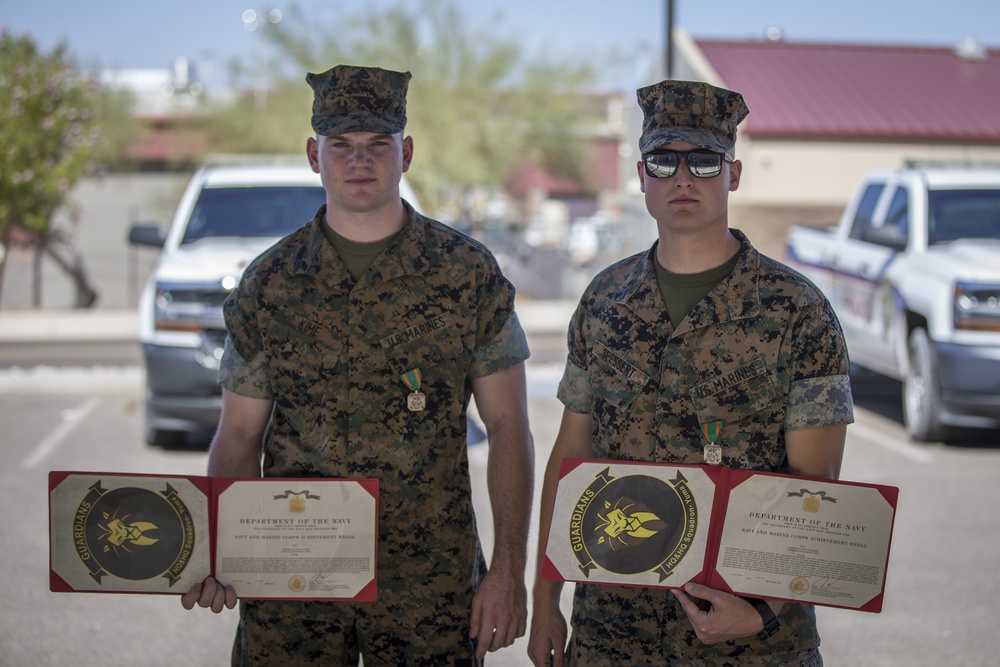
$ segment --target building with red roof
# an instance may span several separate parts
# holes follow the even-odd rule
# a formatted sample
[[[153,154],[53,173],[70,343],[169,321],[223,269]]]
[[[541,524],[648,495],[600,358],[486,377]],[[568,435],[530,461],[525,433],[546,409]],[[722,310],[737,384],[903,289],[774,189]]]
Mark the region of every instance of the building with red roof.
[[[736,155],[744,162],[744,179],[732,201],[739,203],[844,205],[861,176],[870,169],[899,167],[910,161],[1000,162],[1000,51],[983,47],[970,38],[956,47],[802,43],[780,41],[732,41],[692,39],[681,30],[674,30],[674,46],[678,68],[674,78],[700,80],[742,92],[751,113],[741,125]],[[629,125],[638,128],[642,116]]]

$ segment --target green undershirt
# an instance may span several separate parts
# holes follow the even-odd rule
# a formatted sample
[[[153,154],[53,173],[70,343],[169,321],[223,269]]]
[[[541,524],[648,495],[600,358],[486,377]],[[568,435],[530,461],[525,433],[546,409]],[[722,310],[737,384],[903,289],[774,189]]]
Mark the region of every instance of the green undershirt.
[[[731,274],[739,259],[740,253],[736,253],[731,259],[719,266],[700,273],[688,274],[680,274],[671,272],[662,267],[657,259],[654,262],[657,283],[672,325],[675,330],[689,312],[722,281]]]
[[[335,231],[327,224],[322,224],[321,229],[324,236],[334,247],[339,255],[346,265],[349,272],[355,281],[359,280],[375,261],[393,242],[402,230],[389,237],[372,242],[358,242],[349,240]]]

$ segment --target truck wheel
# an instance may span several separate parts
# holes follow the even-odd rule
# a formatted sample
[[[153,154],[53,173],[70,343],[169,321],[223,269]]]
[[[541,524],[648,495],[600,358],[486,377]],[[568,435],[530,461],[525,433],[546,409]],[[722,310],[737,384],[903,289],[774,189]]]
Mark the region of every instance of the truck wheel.
[[[909,361],[909,370],[903,386],[904,420],[906,428],[911,438],[918,441],[941,441],[945,434],[945,428],[940,421],[941,401],[937,369],[930,340],[927,333],[924,329],[917,328],[910,334],[908,343]]]
[[[182,432],[158,429],[152,426],[152,419],[149,413],[149,408],[147,403],[144,412],[144,439],[148,445],[158,448],[169,449],[181,449],[185,443],[185,434]]]
[[[153,447],[170,450],[174,450],[183,448],[186,441],[184,433],[176,431],[170,431],[147,428],[145,438],[147,444]]]

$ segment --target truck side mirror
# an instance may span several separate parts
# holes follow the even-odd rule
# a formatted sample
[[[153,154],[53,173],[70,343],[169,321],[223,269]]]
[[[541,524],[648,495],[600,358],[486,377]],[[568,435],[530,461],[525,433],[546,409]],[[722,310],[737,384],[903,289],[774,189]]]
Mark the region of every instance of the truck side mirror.
[[[886,225],[881,227],[870,228],[864,233],[863,237],[865,241],[899,251],[905,250],[907,240],[898,227],[890,225]]]
[[[158,226],[153,223],[138,223],[131,226],[129,231],[128,240],[130,245],[140,245],[161,248],[165,245],[165,237],[161,235]]]

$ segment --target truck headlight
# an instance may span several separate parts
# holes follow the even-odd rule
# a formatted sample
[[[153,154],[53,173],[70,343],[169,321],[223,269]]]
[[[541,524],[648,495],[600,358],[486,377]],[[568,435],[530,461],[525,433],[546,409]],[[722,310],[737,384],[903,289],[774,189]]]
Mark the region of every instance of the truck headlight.
[[[162,331],[178,331],[202,333],[207,330],[224,328],[222,306],[229,291],[218,285],[210,286],[157,283],[154,307],[154,329]]]
[[[954,312],[955,329],[987,331],[1000,331],[1000,285],[988,285],[965,283],[957,283],[955,287]]]

